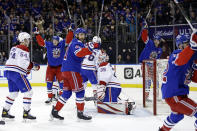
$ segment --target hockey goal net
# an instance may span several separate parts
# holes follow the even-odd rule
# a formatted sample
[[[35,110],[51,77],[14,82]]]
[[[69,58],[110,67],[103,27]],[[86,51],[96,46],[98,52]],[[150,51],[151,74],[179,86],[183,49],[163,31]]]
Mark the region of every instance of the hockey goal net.
[[[144,60],[142,64],[143,76],[143,107],[146,108],[154,114],[154,115],[161,114],[169,113],[170,111],[169,107],[167,105],[163,99],[162,101],[161,87],[162,83],[163,73],[165,69],[167,66],[168,60],[166,59],[159,59],[155,60]]]

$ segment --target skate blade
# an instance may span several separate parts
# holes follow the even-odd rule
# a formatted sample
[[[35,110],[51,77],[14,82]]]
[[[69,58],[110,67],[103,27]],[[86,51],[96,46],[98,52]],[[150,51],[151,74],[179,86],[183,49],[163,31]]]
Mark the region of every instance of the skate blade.
[[[37,122],[36,119],[27,119],[23,118],[22,122],[25,123],[33,123]]]
[[[54,118],[51,114],[49,120],[50,121],[58,121],[62,122],[64,119],[63,120],[56,118]]]
[[[88,120],[81,119],[77,118],[77,122],[88,123],[92,122],[92,119]]]
[[[45,105],[51,105],[53,103],[51,102],[49,103],[45,103]]]
[[[54,118],[50,113],[50,116],[49,121],[53,121],[54,119]]]
[[[15,121],[15,118],[2,118],[3,121],[7,122],[11,122]]]

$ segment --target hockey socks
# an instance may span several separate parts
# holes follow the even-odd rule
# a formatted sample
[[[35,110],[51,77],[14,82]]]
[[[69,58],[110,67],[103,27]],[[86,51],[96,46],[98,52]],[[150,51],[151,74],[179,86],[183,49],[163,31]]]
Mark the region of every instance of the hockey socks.
[[[16,97],[18,96],[18,92],[10,92],[8,96],[6,98],[5,104],[4,108],[7,110],[11,110],[10,109],[14,102]]]
[[[52,90],[53,83],[51,82],[47,82],[47,90],[48,98],[52,98],[53,97]]]
[[[64,105],[65,103],[66,105],[67,100],[71,97],[72,93],[72,91],[64,91],[63,93],[59,98],[57,104],[56,102],[55,110],[60,111]]]
[[[159,130],[164,131],[169,131],[180,121],[184,118],[184,115],[182,114],[171,113],[170,116],[167,117],[165,121],[164,119],[164,123],[161,129]]]

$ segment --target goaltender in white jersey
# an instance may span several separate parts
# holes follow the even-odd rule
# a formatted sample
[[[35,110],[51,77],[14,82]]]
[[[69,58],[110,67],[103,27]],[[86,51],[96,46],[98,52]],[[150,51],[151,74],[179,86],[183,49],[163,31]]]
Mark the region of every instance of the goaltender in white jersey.
[[[97,109],[99,113],[114,114],[132,114],[132,112],[135,107],[135,102],[131,102],[127,97],[124,101],[120,96],[121,92],[122,88],[121,89],[120,83],[115,74],[115,72],[113,68],[110,63],[106,62],[108,61],[108,56],[103,52],[99,57],[98,64],[99,62],[99,66],[97,72],[97,76],[99,85],[97,87],[97,98],[98,100],[97,105]]]

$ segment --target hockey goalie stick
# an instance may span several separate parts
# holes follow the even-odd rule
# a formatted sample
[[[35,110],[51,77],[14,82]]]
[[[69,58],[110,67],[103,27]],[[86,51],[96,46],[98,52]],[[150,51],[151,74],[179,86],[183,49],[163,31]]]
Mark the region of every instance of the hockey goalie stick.
[[[101,27],[102,17],[103,10],[104,4],[104,0],[102,2],[102,4],[101,11],[99,23],[98,31],[97,36],[99,36]]]
[[[153,5],[156,0],[153,0],[151,4],[150,9],[149,9],[144,21],[146,22],[147,19],[150,14],[151,10]],[[142,27],[139,35],[137,40],[139,40],[141,36],[142,30],[143,32],[144,27]]]
[[[183,7],[178,3],[181,3],[177,0],[174,0],[174,2],[177,6],[181,12],[187,22],[192,30],[193,32],[194,30],[193,24],[192,26],[190,19],[188,18],[190,17],[188,17],[183,9]]]

